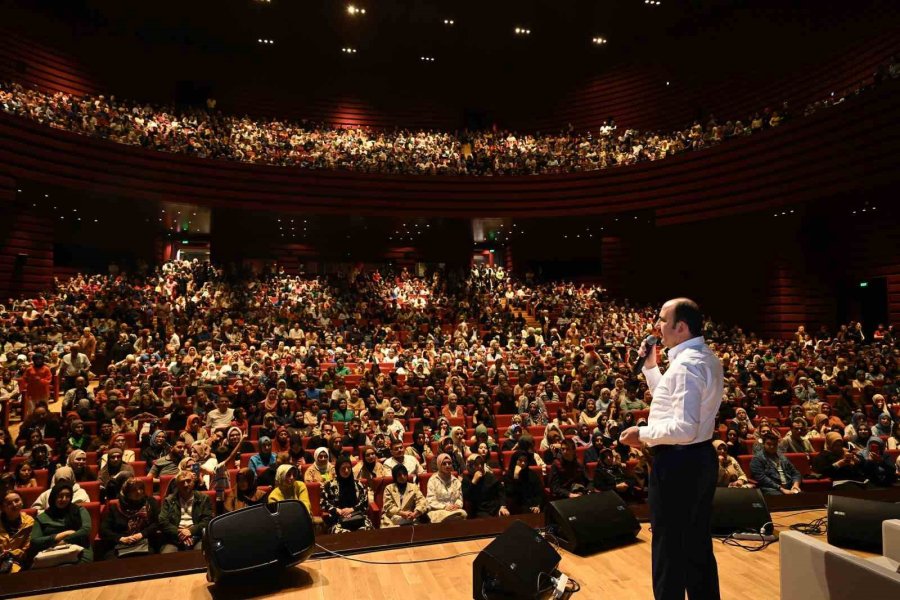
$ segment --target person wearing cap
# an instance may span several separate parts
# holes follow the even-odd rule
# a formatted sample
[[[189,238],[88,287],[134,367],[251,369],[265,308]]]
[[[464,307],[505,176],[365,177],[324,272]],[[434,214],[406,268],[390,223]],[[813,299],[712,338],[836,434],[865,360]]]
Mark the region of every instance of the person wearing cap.
[[[652,533],[652,573],[655,600],[684,599],[685,590],[691,598],[716,599],[720,597],[717,564],[712,548],[711,533],[712,503],[718,477],[717,457],[711,442],[715,428],[716,416],[724,394],[724,379],[721,361],[705,342],[703,336],[703,317],[697,304],[688,298],[676,298],[665,303],[660,309],[657,323],[662,345],[668,349],[669,366],[664,375],[657,367],[656,347],[643,343],[638,354],[644,358],[642,372],[653,395],[647,426],[632,426],[621,433],[620,442],[636,448],[648,447],[653,459],[649,487]]]
[[[771,432],[766,432],[763,436],[763,444],[762,451],[757,453],[750,462],[751,473],[759,488],[764,494],[773,495],[786,494],[795,494],[800,492],[801,475],[793,465],[778,449],[779,437]]]

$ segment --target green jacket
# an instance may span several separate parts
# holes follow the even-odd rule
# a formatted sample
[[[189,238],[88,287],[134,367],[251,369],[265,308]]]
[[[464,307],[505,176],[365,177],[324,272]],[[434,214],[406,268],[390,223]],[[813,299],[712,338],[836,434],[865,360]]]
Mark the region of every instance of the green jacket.
[[[31,535],[31,547],[32,551],[40,552],[56,545],[55,536],[59,533],[68,529],[63,521],[52,518],[47,512],[42,512],[35,520]],[[79,545],[84,549],[80,562],[92,562],[93,558],[91,538],[92,522],[89,512],[84,508],[79,506],[81,521],[81,527],[73,534],[65,538],[64,542]]]
[[[179,525],[181,518],[181,505],[177,491],[165,497],[160,513],[159,522],[161,531],[169,541],[176,542],[178,538]],[[194,491],[194,499],[192,509],[192,518],[193,524],[190,528],[191,534],[195,537],[199,537],[212,518],[212,506],[209,498],[205,493]]]

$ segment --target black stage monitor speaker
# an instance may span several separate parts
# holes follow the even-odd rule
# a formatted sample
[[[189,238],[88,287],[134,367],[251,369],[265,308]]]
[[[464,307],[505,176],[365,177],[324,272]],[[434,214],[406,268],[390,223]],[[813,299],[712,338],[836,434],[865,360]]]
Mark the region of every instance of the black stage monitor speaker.
[[[485,599],[506,598],[528,599],[541,597],[550,585],[549,576],[555,572],[561,558],[554,548],[536,531],[521,521],[515,521],[507,529],[480,552],[473,564],[473,598],[479,600]]]
[[[213,582],[267,569],[280,569],[303,561],[312,553],[314,546],[314,532],[311,518],[304,504],[294,499],[271,505],[257,505],[220,515],[211,520],[205,531],[203,539],[203,554],[208,564],[207,579]]]
[[[640,525],[632,512],[625,504],[619,495],[612,491],[589,494],[575,498],[559,500],[551,502],[546,512],[546,525],[556,527],[555,533],[561,546],[576,554],[583,555],[633,541],[640,530]]]
[[[827,539],[829,544],[863,550],[880,554],[882,550],[882,521],[900,518],[900,503],[892,503],[861,499],[846,496],[828,495],[828,508]]]
[[[727,536],[733,533],[749,532],[760,533],[762,529],[766,529],[765,533],[771,533],[773,529],[771,516],[762,492],[756,488],[736,488],[718,487],[715,492],[711,522],[712,536]]]

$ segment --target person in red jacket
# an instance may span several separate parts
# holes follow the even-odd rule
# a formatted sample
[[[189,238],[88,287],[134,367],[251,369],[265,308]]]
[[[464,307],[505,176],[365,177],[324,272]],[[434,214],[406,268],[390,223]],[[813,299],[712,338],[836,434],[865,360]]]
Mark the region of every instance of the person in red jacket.
[[[44,364],[44,356],[40,353],[34,353],[32,360],[33,364],[25,370],[23,375],[24,389],[24,397],[23,420],[28,418],[34,409],[37,402],[42,401],[50,403],[51,386],[53,375],[51,369]]]

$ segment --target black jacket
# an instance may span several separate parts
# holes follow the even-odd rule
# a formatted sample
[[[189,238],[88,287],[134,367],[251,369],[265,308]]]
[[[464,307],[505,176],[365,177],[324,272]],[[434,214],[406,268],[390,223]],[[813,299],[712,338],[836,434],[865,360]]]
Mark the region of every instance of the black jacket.
[[[492,516],[497,516],[500,508],[503,504],[504,496],[503,483],[496,478],[493,472],[487,471],[477,484],[473,484],[470,476],[464,477],[462,481],[462,489],[464,500],[471,504],[471,508],[477,517]]]

